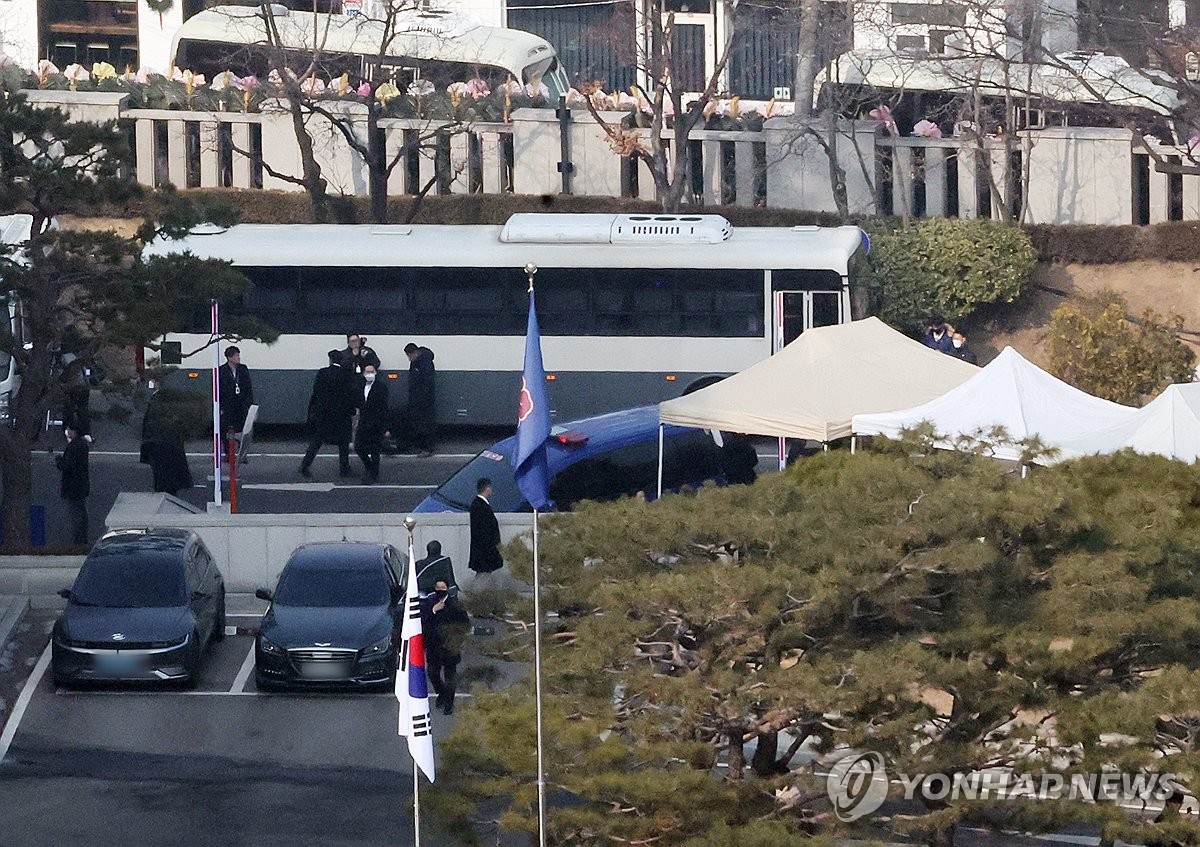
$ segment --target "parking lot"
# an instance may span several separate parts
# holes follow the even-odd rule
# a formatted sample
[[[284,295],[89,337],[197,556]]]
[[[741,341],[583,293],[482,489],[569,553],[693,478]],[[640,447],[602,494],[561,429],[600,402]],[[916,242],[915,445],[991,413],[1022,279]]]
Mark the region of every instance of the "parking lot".
[[[85,690],[54,689],[47,671],[48,653],[42,653],[22,697],[25,701],[0,768],[0,814],[6,843],[28,847],[82,843],[95,846],[227,844],[284,845],[395,845],[412,843],[412,766],[404,739],[397,735],[397,704],[391,693],[259,693],[253,681],[253,639],[242,620],[231,621],[230,635],[212,647],[194,690],[126,687]],[[424,827],[423,844],[455,844],[459,840]],[[446,736],[452,717],[434,716],[435,740]]]

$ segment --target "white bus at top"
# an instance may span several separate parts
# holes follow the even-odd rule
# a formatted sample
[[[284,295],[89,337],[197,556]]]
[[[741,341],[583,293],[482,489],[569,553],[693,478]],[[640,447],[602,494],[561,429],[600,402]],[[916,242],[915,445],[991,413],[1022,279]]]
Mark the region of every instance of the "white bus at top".
[[[148,255],[188,251],[199,257],[229,261],[251,281],[242,302],[225,309],[258,316],[282,333],[274,344],[238,343],[252,373],[261,420],[275,424],[303,422],[315,371],[327,363],[326,351],[344,347],[347,333],[360,333],[380,356],[395,408],[405,404],[408,362],[403,351],[409,341],[431,349],[437,359],[437,418],[440,423],[503,425],[513,423],[514,399],[522,366],[528,306],[526,266],[534,267],[537,308],[553,418],[560,421],[668,399],[703,379],[739,371],[768,356],[808,328],[850,321],[856,272],[868,243],[859,227],[732,227],[722,216],[701,215],[516,214],[504,225],[242,225],[148,245]],[[207,391],[213,354],[209,348],[184,358],[176,377]],[[207,310],[186,335],[168,336],[166,351],[193,352],[204,346],[210,331]],[[148,365],[158,355],[147,350]]]
[[[386,76],[404,87],[417,79],[427,79],[440,91],[452,82],[483,78],[494,88],[511,79],[536,90],[543,83],[554,101],[571,87],[552,46],[539,36],[519,30],[486,26],[468,15],[431,11],[405,11],[390,23],[366,17],[295,11],[277,3],[256,6],[217,6],[198,13],[185,21],[175,34],[172,49],[172,66],[204,74],[209,80],[228,70],[239,76],[255,75],[265,81],[272,67],[272,50],[282,48],[288,68],[301,75],[315,63],[315,73],[325,81],[347,74],[353,84],[369,77],[378,62]],[[269,34],[267,15],[274,23]]]

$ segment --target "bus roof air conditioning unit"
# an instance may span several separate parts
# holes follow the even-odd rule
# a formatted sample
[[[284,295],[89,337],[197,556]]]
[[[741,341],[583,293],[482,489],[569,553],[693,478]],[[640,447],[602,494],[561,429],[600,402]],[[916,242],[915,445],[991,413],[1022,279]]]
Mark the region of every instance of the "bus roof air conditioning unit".
[[[612,243],[639,243],[643,242],[664,243],[668,242],[717,244],[728,240],[732,233],[732,226],[724,217],[717,215],[681,215],[664,214],[660,215],[617,215],[614,220],[611,239]]]
[[[732,233],[732,225],[724,218],[717,215],[649,215],[571,214],[519,213],[511,216],[501,232],[500,241],[508,243],[576,243],[581,244],[614,243],[718,243],[728,240]]]

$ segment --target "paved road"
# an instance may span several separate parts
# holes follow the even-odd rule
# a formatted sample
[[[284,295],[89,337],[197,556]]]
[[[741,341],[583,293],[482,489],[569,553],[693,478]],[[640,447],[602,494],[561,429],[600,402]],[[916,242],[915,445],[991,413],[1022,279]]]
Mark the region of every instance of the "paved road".
[[[250,464],[239,467],[239,511],[251,513],[407,512],[470,458],[505,434],[489,431],[459,431],[446,434],[434,457],[422,458],[410,455],[384,456],[380,481],[371,487],[362,485],[357,475],[362,472],[360,462],[352,453],[353,478],[339,479],[336,448],[325,448],[314,462],[311,479],[306,479],[297,472],[306,445],[292,432],[257,440],[250,451]],[[92,493],[89,498],[90,542],[102,533],[104,519],[120,491],[150,491],[152,487],[150,467],[139,463],[139,442],[131,426],[101,421],[95,425],[96,441],[91,450],[90,471]],[[34,455],[34,503],[45,506],[47,518],[47,544],[52,547],[69,544],[68,513],[58,494],[59,476],[50,451],[40,448]],[[188,444],[189,463],[196,485],[180,495],[201,508],[212,499],[212,464],[206,441]],[[60,433],[45,433],[44,446],[60,453],[64,442]]]
[[[0,769],[0,821],[4,822],[2,843],[32,847],[82,843],[92,847],[170,847],[201,844],[243,845],[412,845],[412,765],[403,739],[396,734],[397,705],[391,694],[264,695],[255,690],[252,673],[252,637],[242,635],[215,645],[196,691],[55,691],[47,674],[39,680]],[[442,846],[459,842],[426,829],[422,843]],[[436,714],[435,739],[447,734],[450,719]]]
[[[352,453],[353,478],[339,479],[336,448],[326,447],[317,457],[308,480],[297,471],[306,445],[295,433],[274,433],[253,442],[249,465],[239,466],[239,511],[246,513],[406,513],[478,452],[509,433],[502,430],[452,430],[442,434],[437,455],[425,459],[411,455],[383,456],[380,482],[371,486],[362,485],[357,476],[362,471],[360,462]],[[91,519],[89,541],[94,541],[103,531],[104,519],[120,491],[152,491],[150,466],[139,463],[139,440],[133,427],[100,420],[94,426],[96,440],[90,455],[91,494],[88,504]],[[45,506],[47,517],[47,543],[51,548],[69,544],[68,512],[58,493],[60,477],[50,452],[43,448],[34,454],[34,503]],[[207,441],[188,444],[189,463],[196,485],[179,496],[201,508],[212,499],[212,463]],[[759,474],[771,471],[775,441],[760,438],[756,444],[760,457]],[[45,433],[44,446],[60,452],[64,442],[60,432]]]

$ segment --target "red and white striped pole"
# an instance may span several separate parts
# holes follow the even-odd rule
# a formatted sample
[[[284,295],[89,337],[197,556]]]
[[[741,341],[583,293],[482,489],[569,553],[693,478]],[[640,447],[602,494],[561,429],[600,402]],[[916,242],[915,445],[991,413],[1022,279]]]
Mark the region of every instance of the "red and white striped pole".
[[[212,388],[213,405],[212,409],[213,423],[214,503],[219,506],[222,502],[221,460],[220,398],[219,377],[220,357],[219,342],[219,304],[214,298],[211,302],[211,324],[213,355]]]

